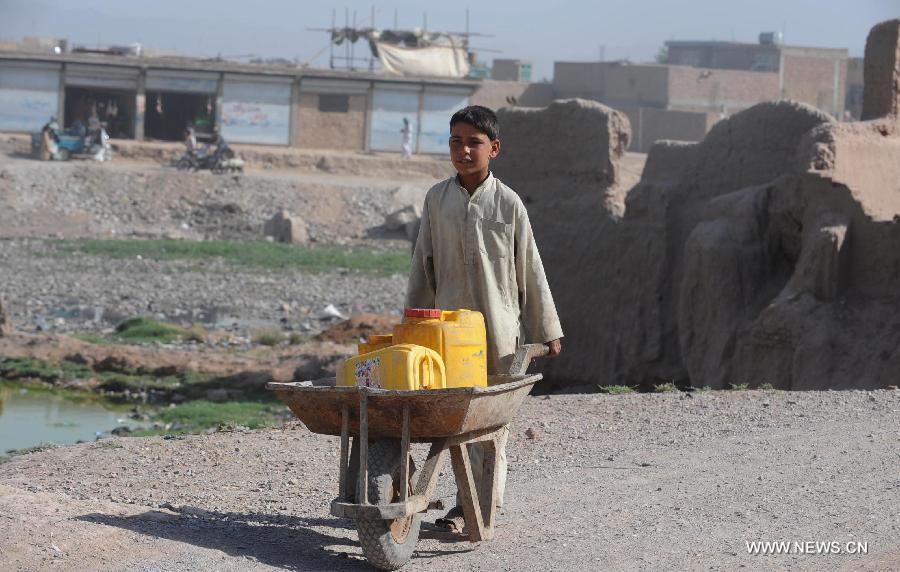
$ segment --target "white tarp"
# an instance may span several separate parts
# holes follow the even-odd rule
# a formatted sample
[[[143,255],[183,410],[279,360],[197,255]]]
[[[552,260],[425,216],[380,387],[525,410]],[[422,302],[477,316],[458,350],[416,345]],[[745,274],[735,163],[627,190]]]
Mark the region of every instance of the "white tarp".
[[[35,65],[32,69],[13,65],[0,65],[0,131],[39,131],[44,124],[48,122],[51,116],[59,116],[58,104],[59,100],[60,69],[58,65],[46,66]]]
[[[377,46],[379,60],[383,69],[389,73],[402,76],[428,76],[462,78],[468,75],[470,68],[467,51],[463,47],[453,46],[434,46],[410,48],[379,42]]]

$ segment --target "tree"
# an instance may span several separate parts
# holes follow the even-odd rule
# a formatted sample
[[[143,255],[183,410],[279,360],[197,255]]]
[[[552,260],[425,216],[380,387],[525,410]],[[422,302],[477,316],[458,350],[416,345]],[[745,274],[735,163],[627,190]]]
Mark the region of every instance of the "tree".
[[[668,63],[669,59],[668,49],[667,46],[662,46],[657,52],[655,57],[655,61],[660,64],[664,64]]]

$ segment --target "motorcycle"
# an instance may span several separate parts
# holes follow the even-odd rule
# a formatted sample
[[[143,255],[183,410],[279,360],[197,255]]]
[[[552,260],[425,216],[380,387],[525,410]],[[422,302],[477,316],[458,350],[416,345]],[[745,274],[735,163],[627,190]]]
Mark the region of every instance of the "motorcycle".
[[[236,157],[234,153],[230,148],[227,147],[219,151],[211,153],[206,149],[199,153],[188,150],[176,161],[175,166],[178,171],[197,171],[203,169],[207,169],[216,174],[221,174],[229,172],[243,172],[244,162],[242,159]]]

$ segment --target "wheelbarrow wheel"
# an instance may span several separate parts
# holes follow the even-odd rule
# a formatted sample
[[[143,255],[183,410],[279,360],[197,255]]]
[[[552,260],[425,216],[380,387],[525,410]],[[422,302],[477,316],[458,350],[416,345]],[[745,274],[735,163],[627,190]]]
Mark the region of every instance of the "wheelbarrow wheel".
[[[395,570],[407,563],[412,556],[419,536],[422,514],[418,513],[407,517],[393,520],[371,519],[356,519],[360,544],[369,563],[382,570]],[[368,499],[371,504],[386,504],[399,501],[400,491],[400,441],[396,439],[383,439],[371,443],[368,450],[369,468]],[[401,484],[411,493],[411,482]],[[410,476],[414,473],[413,462],[410,458]]]

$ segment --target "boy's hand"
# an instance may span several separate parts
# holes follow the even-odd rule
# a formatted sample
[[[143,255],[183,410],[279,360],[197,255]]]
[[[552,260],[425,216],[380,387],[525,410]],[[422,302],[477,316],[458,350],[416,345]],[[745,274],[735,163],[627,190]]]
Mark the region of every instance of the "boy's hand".
[[[558,339],[548,342],[549,352],[547,357],[554,358],[558,356],[561,352],[561,339]]]

